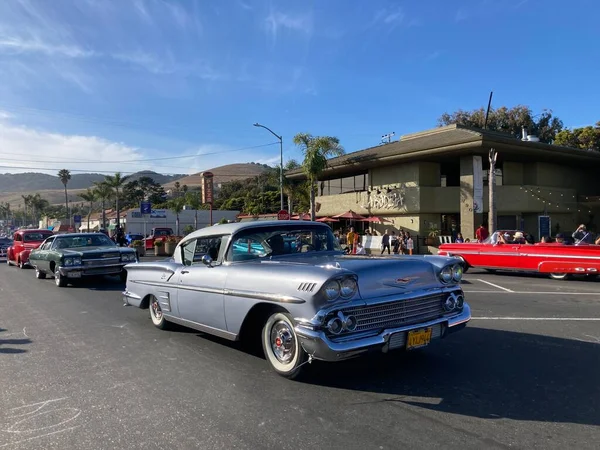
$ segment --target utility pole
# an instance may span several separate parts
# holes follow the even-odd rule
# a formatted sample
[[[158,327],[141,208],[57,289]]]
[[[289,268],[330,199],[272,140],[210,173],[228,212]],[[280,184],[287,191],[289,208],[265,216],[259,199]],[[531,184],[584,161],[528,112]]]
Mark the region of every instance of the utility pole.
[[[254,126],[263,128],[267,130],[279,140],[280,146],[280,178],[279,182],[280,186],[280,210],[284,210],[284,204],[283,181],[283,151],[282,136],[277,134],[267,127],[259,123],[255,123]]]
[[[496,223],[497,215],[496,211],[495,194],[495,169],[497,158],[497,151],[492,147],[489,152],[489,158],[490,166],[488,179],[489,199],[488,226],[489,233],[492,234],[496,229]]]

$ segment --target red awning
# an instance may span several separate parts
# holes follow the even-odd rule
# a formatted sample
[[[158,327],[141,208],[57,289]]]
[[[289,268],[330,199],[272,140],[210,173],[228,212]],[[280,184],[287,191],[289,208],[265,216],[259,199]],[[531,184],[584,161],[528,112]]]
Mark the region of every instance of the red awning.
[[[328,217],[324,217],[322,218],[316,219],[317,222],[339,222],[339,220],[334,218]]]
[[[305,220],[310,221],[311,219],[311,218],[310,214],[304,213],[306,214],[296,215],[291,217],[290,219],[293,220]]]
[[[372,216],[362,220],[362,221],[369,222],[380,223],[384,223],[386,222],[391,223],[392,221],[385,219],[381,217],[373,216]]]

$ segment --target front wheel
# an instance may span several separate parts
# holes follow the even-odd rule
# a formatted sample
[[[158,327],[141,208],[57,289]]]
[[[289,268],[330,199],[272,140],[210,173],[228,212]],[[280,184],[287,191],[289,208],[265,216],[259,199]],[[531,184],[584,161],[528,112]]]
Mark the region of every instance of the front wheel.
[[[25,264],[20,258],[18,262],[18,267],[21,269],[25,269]]]
[[[266,359],[274,371],[285,378],[294,379],[298,377],[301,373],[307,360],[307,354],[301,346],[295,333],[292,318],[288,313],[277,312],[271,315],[266,322],[262,331],[262,345]]]
[[[569,274],[567,273],[550,273],[549,275],[551,279],[558,280],[565,280],[569,278]]]
[[[168,328],[169,322],[165,320],[161,307],[156,297],[152,296],[149,303],[149,309],[150,317],[154,325],[159,329],[164,330]]]
[[[57,287],[65,287],[67,286],[67,282],[66,277],[62,276],[60,273],[59,269],[57,268],[54,273],[55,283]]]

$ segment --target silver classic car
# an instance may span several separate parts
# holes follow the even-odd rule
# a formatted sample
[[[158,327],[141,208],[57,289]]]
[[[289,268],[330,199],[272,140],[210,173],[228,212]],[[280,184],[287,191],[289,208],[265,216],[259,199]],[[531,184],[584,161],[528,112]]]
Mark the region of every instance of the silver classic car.
[[[127,304],[149,309],[152,323],[163,330],[172,322],[232,340],[260,339],[266,359],[273,369],[282,376],[295,379],[311,360],[337,361],[357,356],[368,351],[410,350],[426,346],[434,339],[441,338],[464,327],[472,316],[461,289],[462,267],[458,259],[435,256],[405,256],[388,258],[344,255],[328,225],[307,221],[263,221],[218,225],[202,229],[187,236],[178,244],[172,260],[126,265],[128,273],[124,300]]]

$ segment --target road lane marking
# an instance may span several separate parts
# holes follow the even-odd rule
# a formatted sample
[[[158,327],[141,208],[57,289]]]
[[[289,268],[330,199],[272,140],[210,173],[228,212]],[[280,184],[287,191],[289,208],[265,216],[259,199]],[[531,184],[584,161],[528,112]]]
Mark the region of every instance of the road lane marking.
[[[479,279],[476,280],[482,282],[491,286],[502,290],[508,292],[512,293],[515,292],[511,290],[485,280]]]
[[[576,292],[554,291],[547,292],[543,291],[510,291],[509,294],[524,294],[547,295],[585,295],[600,296],[600,292]],[[481,290],[475,290],[471,291],[463,290],[464,293],[472,294],[477,293],[481,293],[492,294],[490,293],[499,294],[507,294],[503,291]]]
[[[500,316],[498,317],[472,317],[472,320],[511,320],[534,321],[600,321],[600,318],[592,318],[570,317],[509,317],[504,317]]]

